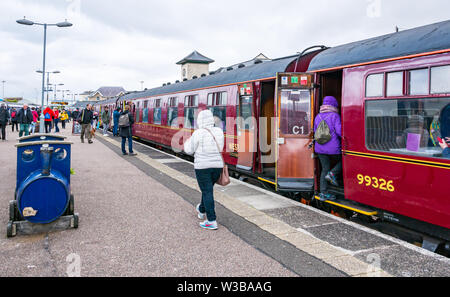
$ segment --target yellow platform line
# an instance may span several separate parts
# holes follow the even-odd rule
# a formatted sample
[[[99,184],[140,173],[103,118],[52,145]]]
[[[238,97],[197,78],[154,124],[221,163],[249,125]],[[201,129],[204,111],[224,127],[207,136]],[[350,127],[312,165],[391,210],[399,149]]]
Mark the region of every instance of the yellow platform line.
[[[276,185],[276,183],[272,181],[270,181],[266,179],[259,177],[257,178],[260,180],[271,184]]]
[[[338,203],[333,201],[323,201],[329,204],[331,204],[343,208],[354,211],[358,213],[365,214],[363,215],[369,216],[373,216],[378,214],[378,212],[376,211],[369,212],[363,211],[359,209],[348,206],[341,204]],[[319,200],[321,199],[317,196],[315,196],[315,199]]]

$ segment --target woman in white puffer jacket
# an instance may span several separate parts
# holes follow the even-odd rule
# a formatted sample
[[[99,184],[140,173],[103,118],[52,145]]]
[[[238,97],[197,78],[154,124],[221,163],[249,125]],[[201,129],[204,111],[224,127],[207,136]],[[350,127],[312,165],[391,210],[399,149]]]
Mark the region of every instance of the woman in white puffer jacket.
[[[215,184],[218,180],[222,172],[224,165],[221,155],[224,145],[224,135],[221,128],[214,127],[214,118],[211,110],[204,110],[199,113],[197,120],[198,129],[193,133],[192,137],[185,142],[184,147],[184,151],[190,155],[194,155],[195,159],[195,171],[198,183],[202,193],[202,199],[200,204],[196,208],[199,218],[203,220],[207,218],[204,222],[200,223],[201,228],[216,230],[217,226],[214,202],[213,189]]]

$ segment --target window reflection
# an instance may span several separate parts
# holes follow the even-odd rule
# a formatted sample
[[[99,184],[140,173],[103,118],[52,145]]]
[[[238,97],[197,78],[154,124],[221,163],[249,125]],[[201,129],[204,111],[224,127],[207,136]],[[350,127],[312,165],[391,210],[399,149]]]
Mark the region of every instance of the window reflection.
[[[283,134],[292,135],[309,135],[311,126],[310,116],[311,108],[311,98],[309,90],[302,90],[298,91],[281,91],[281,110],[280,129]]]
[[[438,138],[444,139],[449,136],[450,130],[448,118],[450,117],[450,98],[439,98],[437,99],[410,99],[388,100],[378,100],[366,101],[366,144],[369,149],[402,154],[442,158],[442,150],[439,145]]]

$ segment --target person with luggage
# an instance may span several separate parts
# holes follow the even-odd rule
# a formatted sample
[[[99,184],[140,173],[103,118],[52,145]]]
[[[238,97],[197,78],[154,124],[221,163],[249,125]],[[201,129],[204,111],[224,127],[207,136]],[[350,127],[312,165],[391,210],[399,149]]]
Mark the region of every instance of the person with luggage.
[[[43,112],[44,113],[45,129],[45,133],[51,133],[52,127],[53,119],[55,116],[53,111],[50,107],[46,107]]]
[[[342,172],[341,129],[341,118],[338,112],[338,103],[335,97],[331,96],[326,96],[320,109],[320,113],[316,117],[314,123],[314,129],[315,151],[319,158],[322,169],[320,177],[320,192],[319,197],[323,200],[335,200],[336,196],[330,193],[329,194],[327,182],[335,186],[339,186],[338,179]],[[336,165],[331,169],[331,161],[335,161]]]
[[[122,141],[121,146],[123,155],[126,156],[124,155],[136,156],[137,154],[133,152],[132,135],[132,126],[134,123],[134,119],[130,112],[129,113],[130,107],[127,105],[124,110],[121,114],[118,121],[119,130],[119,134],[122,138]],[[125,145],[128,139],[128,143],[129,153],[126,152]]]

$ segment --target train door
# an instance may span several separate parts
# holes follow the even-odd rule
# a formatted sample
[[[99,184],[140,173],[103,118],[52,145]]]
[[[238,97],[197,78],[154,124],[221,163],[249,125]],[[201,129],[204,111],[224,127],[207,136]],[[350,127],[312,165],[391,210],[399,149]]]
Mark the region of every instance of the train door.
[[[312,192],[314,188],[314,156],[313,151],[309,146],[313,139],[313,104],[314,92],[312,82],[313,78],[311,74],[297,73],[278,73],[276,84],[276,113],[278,117],[278,122],[275,133],[276,141],[276,188],[280,191],[307,192]]]
[[[237,138],[238,160],[236,167],[239,169],[249,171],[253,169],[254,159],[254,155],[256,152],[256,132],[255,134],[256,127],[253,85],[251,83],[239,85],[239,92],[237,110]]]

